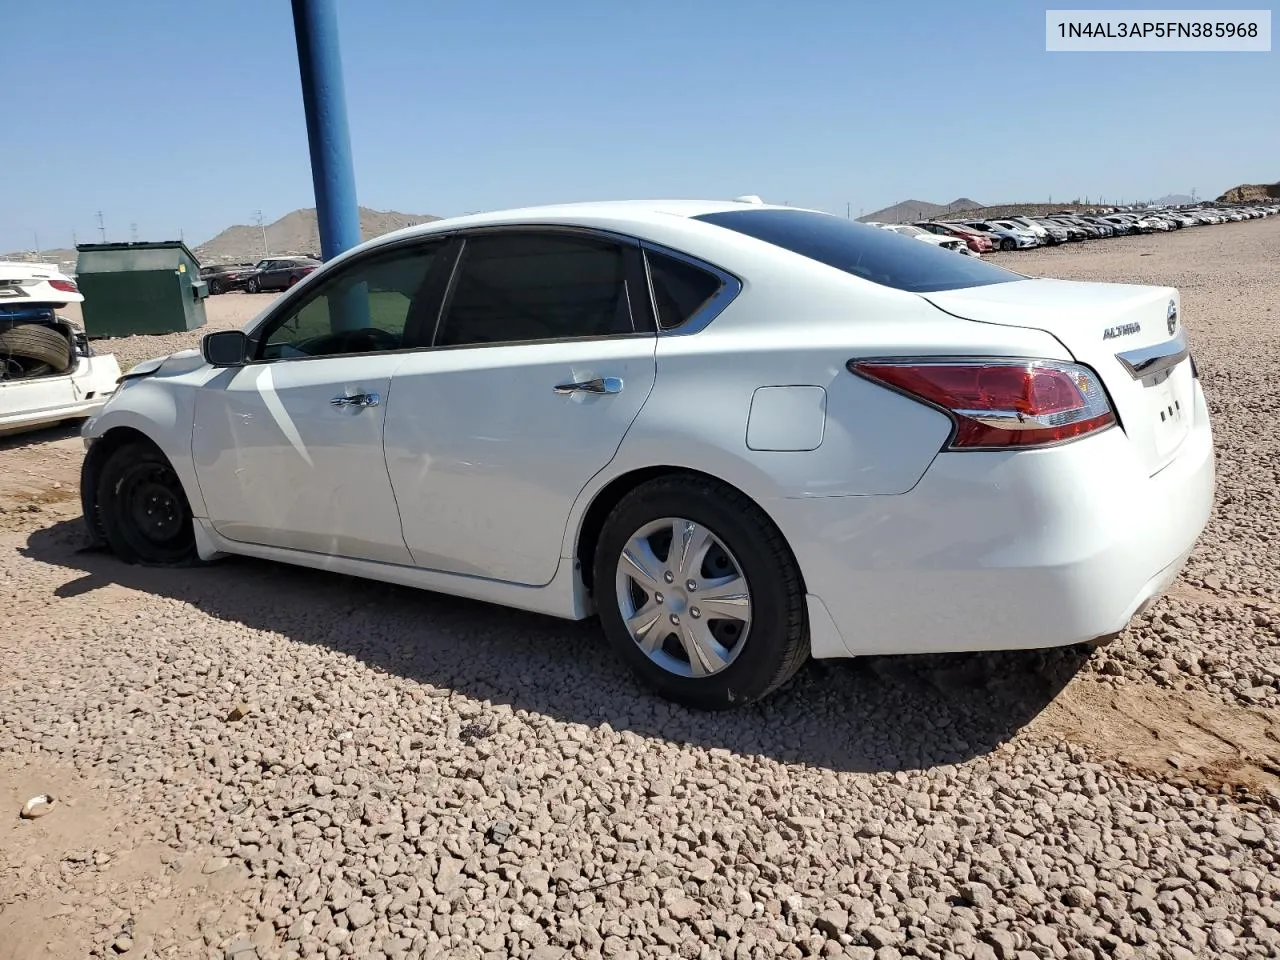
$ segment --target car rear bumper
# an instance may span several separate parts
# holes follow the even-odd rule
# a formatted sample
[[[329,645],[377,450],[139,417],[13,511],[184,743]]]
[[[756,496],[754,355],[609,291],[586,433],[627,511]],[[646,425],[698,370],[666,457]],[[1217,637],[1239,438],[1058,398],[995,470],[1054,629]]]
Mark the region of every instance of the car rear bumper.
[[[63,420],[92,416],[102,409],[115,391],[120,371],[114,355],[97,355],[79,359],[75,370],[71,374],[0,382],[0,432],[24,430],[55,424]]]
[[[1174,461],[1151,477],[1120,427],[1048,450],[1012,452],[941,453],[911,492],[895,496],[797,498],[771,501],[770,508],[794,550],[809,592],[825,606],[848,655],[953,652],[1062,646],[1119,632],[1174,581],[1210,517],[1214,493],[1215,461],[1207,410],[1197,382],[1195,423]],[[833,656],[830,645],[814,655]]]

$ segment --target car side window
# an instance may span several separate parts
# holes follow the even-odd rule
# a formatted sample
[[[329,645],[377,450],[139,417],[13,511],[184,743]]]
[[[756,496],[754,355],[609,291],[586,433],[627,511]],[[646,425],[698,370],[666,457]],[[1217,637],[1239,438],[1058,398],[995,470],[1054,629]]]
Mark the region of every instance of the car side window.
[[[627,281],[626,256],[622,245],[599,238],[535,232],[515,232],[467,237],[449,299],[434,340],[437,346],[484,345],[624,335],[635,332]]]
[[[425,293],[427,275],[442,244],[438,242],[381,255],[353,263],[328,280],[276,324],[261,342],[257,359],[270,360],[340,355],[401,349],[414,302]]]
[[[660,328],[666,330],[678,327],[686,322],[720,291],[723,284],[719,276],[680,259],[652,251],[645,252]]]

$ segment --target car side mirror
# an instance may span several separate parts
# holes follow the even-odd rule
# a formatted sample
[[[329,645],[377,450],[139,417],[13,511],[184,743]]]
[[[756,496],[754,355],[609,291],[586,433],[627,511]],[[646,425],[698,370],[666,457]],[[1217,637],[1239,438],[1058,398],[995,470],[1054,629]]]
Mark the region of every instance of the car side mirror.
[[[202,338],[202,353],[206,362],[215,367],[231,367],[242,366],[247,362],[249,349],[249,339],[242,330],[227,330],[208,333]]]

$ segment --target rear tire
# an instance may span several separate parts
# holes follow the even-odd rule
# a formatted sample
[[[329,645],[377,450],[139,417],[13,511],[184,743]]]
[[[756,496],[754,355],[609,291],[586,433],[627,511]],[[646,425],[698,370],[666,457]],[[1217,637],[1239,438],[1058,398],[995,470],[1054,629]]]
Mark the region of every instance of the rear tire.
[[[209,287],[210,296],[223,294],[223,287],[218,281],[211,281]]]
[[[180,480],[167,458],[152,444],[141,442],[125,443],[109,454],[99,474],[96,493],[97,517],[106,541],[116,556],[127,563],[150,566],[188,566],[198,562],[191,508]]]
[[[806,661],[810,652],[804,590],[797,564],[780,532],[756,504],[732,487],[709,478],[671,477],[646,482],[623,498],[605,521],[595,553],[594,592],[604,633],[619,654],[647,685],[665,698],[698,709],[719,710],[759,700],[783,686]],[[680,563],[681,536],[692,536],[686,563]],[[646,565],[647,572],[623,559],[625,553]]]

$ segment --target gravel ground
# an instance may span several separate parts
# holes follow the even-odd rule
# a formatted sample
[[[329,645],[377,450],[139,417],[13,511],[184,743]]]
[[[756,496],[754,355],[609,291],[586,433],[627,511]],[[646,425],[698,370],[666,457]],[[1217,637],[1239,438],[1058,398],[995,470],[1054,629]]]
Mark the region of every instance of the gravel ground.
[[[1177,284],[1217,426],[1220,478],[1217,512],[1183,579],[1107,651],[894,658],[815,664],[772,701],[731,714],[705,717],[644,695],[596,639],[596,629],[332,575],[234,559],[201,571],[141,570],[83,550],[75,489],[80,443],[67,429],[0,442],[0,612],[10,624],[0,641],[0,960],[42,957],[520,957],[945,958],[1276,957],[1280,952],[1280,710],[1277,697],[1277,440],[1274,321],[1280,305],[1280,219],[992,257],[1033,274]],[[239,322],[250,298],[230,294],[210,302],[211,325]],[[194,341],[178,344],[114,342],[123,363]],[[19,820],[21,804],[40,792],[56,797],[44,818]]]

